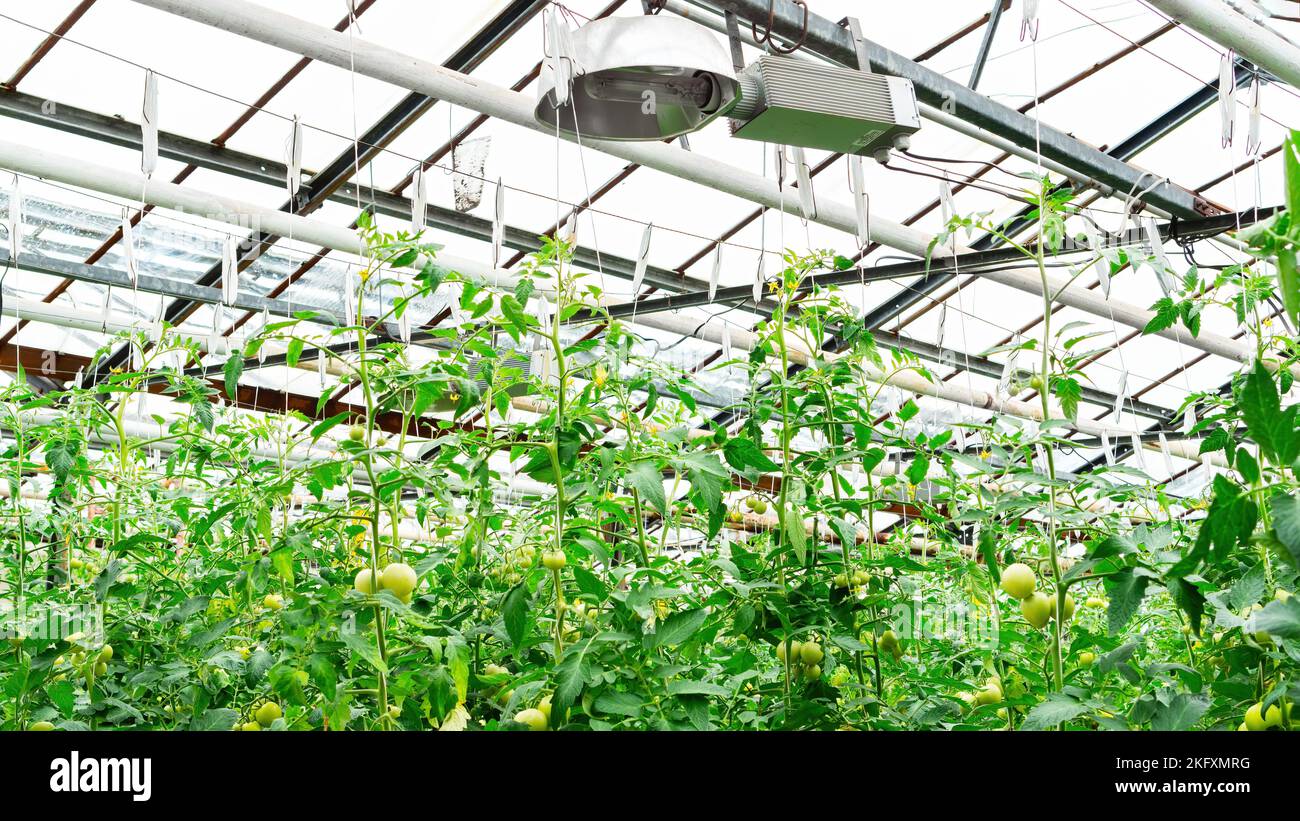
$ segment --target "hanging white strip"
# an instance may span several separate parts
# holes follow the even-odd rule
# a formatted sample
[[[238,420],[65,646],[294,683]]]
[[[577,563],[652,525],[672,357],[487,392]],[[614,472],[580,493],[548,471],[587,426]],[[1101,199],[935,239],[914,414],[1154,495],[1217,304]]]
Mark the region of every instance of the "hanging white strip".
[[[8,237],[11,262],[15,265],[21,253],[22,241],[22,223],[23,197],[20,187],[18,178],[15,174],[13,187],[9,194],[9,198],[7,222]]]
[[[757,270],[752,290],[752,299],[757,306],[761,299],[765,276],[765,254],[760,252]]]
[[[545,296],[537,296],[537,311],[536,315],[542,328],[547,330],[552,324],[552,316],[550,304]]]
[[[1022,5],[1022,21],[1020,33],[1020,38],[1023,42],[1027,35],[1031,40],[1036,40],[1038,35],[1039,25],[1038,12],[1039,0],[1023,0]]]
[[[1115,395],[1115,399],[1113,407],[1113,414],[1115,422],[1119,423],[1123,408],[1123,404],[1126,397],[1128,388],[1127,384],[1128,376],[1128,370],[1124,369],[1120,375]]]
[[[1189,406],[1184,410],[1182,429],[1185,434],[1191,434],[1196,423],[1195,406]]]
[[[1048,472],[1048,462],[1046,450],[1043,445],[1040,443],[1034,445],[1036,458],[1035,470],[1041,474],[1046,475]]]
[[[220,308],[214,306],[211,328],[208,338],[208,353],[214,356],[218,356],[222,353],[224,338],[220,332],[222,313]]]
[[[319,353],[317,357],[317,371],[321,391],[325,389],[327,382],[327,372],[328,358],[324,350],[323,345],[319,347]]]
[[[126,268],[133,288],[138,286],[138,272],[135,258],[132,226],[130,216],[124,211],[121,225],[123,250]]]
[[[503,178],[499,177],[497,183],[494,214],[492,228],[492,259],[494,268],[498,268],[500,264],[504,232],[505,206],[505,189],[503,183]]]
[[[151,342],[156,345],[161,342],[164,330],[163,317],[163,305],[162,300],[159,300],[158,307],[149,328],[148,334]]]
[[[146,71],[145,77],[141,124],[142,136],[142,149],[141,168],[144,175],[149,178],[157,168],[158,160],[158,90],[157,77],[153,71]]]
[[[349,265],[345,270],[343,280],[343,299],[345,326],[351,327],[355,325],[357,320],[355,301],[356,297],[353,273]]]
[[[291,132],[287,149],[287,188],[291,198],[296,196],[301,186],[301,170],[303,134],[300,119],[295,115],[293,119]]]
[[[412,202],[411,227],[411,234],[419,234],[424,228],[427,204],[427,188],[422,164],[415,169],[412,182],[413,191]]]
[[[1009,393],[1011,380],[1015,365],[1016,357],[1012,351],[1005,363],[998,384],[998,392],[1004,394]]]
[[[1111,282],[1110,271],[1110,263],[1102,251],[1104,244],[1097,230],[1091,222],[1085,220],[1084,226],[1089,247],[1099,256],[1094,265],[1094,270],[1098,278],[1099,284],[1105,298],[1109,298]]]
[[[135,334],[132,332],[130,345],[131,355],[131,370],[137,372],[144,370],[143,350],[140,342],[135,338]]]
[[[793,149],[798,185],[798,192],[804,221],[814,220],[816,216],[815,201],[810,169],[806,161],[804,149],[799,146]]]
[[[1221,122],[1221,145],[1226,148],[1232,144],[1235,126],[1236,108],[1236,85],[1233,68],[1235,53],[1231,49],[1221,56],[1218,89],[1218,100]]]
[[[78,388],[81,388],[84,376],[84,372],[83,368],[79,367],[74,377],[73,381],[73,385]]]
[[[639,293],[640,287],[646,271],[653,230],[653,224],[649,223],[644,230],[635,266],[631,289],[634,296]]]
[[[264,306],[261,315],[261,322],[260,329],[262,333],[265,333],[270,320],[269,310]],[[266,343],[258,346],[257,356],[259,364],[264,364],[267,356],[267,348]]]
[[[408,304],[403,310],[398,320],[398,326],[399,338],[402,343],[409,345],[411,341],[411,333],[412,329],[411,322],[410,305]]]
[[[936,345],[940,348],[944,346],[947,319],[948,305],[946,301],[941,303],[936,336]]]
[[[111,315],[111,296],[112,286],[106,286],[103,304],[101,307],[101,328],[103,332],[108,333],[108,325]]]
[[[730,324],[724,321],[722,327],[721,352],[721,361],[726,362],[732,360],[732,350],[731,329]]]
[[[1178,280],[1172,272],[1172,266],[1164,250],[1158,227],[1153,217],[1147,216],[1142,220],[1141,228],[1152,257],[1158,281],[1163,292],[1166,297],[1172,297],[1175,291],[1181,291]]]
[[[722,243],[718,243],[714,256],[709,283],[709,301],[714,302],[716,295],[716,291],[719,283],[721,270],[723,245]]]
[[[1107,466],[1114,466],[1115,462],[1115,455],[1111,445],[1110,439],[1107,433],[1103,430],[1100,434],[1100,443],[1105,459]]]
[[[865,184],[865,176],[862,157],[853,154],[849,159],[849,164],[854,198],[857,234],[859,249],[865,248],[871,241],[870,234],[869,201]]]
[[[953,438],[956,449],[960,452],[966,450],[967,440],[965,429],[960,426],[956,426],[952,429],[954,434]]]
[[[549,48],[546,57],[547,66],[555,79],[554,93],[556,107],[566,106],[570,99],[572,80],[572,51],[567,49],[570,39],[568,26],[559,10],[555,8],[549,8],[546,13],[547,17],[545,22],[549,43]]]
[[[1260,137],[1261,115],[1261,82],[1257,73],[1252,80],[1251,86],[1252,94],[1249,115],[1246,151],[1247,156],[1255,155],[1261,147]]]
[[[1140,469],[1145,472],[1147,468],[1144,455],[1144,449],[1139,434],[1133,433],[1130,438],[1130,442],[1134,457]]]
[[[233,306],[237,298],[239,273],[238,268],[237,241],[233,236],[227,236],[224,241],[222,252],[222,297],[223,303],[229,306]]]
[[[951,188],[947,180],[940,182],[939,193],[939,198],[941,213],[942,224],[946,229],[955,215],[955,208]]]
[[[1175,473],[1175,469],[1167,438],[1164,432],[1160,431],[1158,434],[1158,440],[1167,473],[1171,476]]]

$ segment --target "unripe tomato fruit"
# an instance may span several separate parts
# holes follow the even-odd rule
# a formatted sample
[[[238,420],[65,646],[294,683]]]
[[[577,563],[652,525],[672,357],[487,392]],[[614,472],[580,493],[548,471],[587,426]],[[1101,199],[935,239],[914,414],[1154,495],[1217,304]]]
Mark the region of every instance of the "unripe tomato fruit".
[[[549,550],[543,553],[542,560],[543,565],[547,570],[556,571],[563,569],[567,563],[567,557],[562,551],[556,550]]]
[[[1246,710],[1243,722],[1249,731],[1263,731],[1275,726],[1282,726],[1282,712],[1276,704],[1270,706],[1267,711],[1263,710],[1262,703],[1256,703]]]
[[[28,731],[53,731],[55,728],[51,722],[47,721],[37,721],[28,726]]]
[[[1053,605],[1048,596],[1040,592],[1036,592],[1024,599],[1021,604],[1022,614],[1030,625],[1039,630],[1046,625],[1050,619]]]
[[[820,679],[822,672],[820,665],[814,664],[804,668],[804,675],[807,680],[812,681]]]
[[[245,723],[240,726],[241,731],[260,731],[262,728],[258,722],[254,721]]]
[[[989,685],[974,695],[974,704],[978,706],[1000,703],[1003,699],[1003,694],[1000,688]]]
[[[784,642],[777,644],[776,652],[778,659],[784,662],[788,660],[794,663],[798,663],[801,658],[801,644],[795,640],[788,643]]]
[[[263,598],[263,606],[271,610],[279,610],[283,608],[284,604],[283,597],[278,594],[269,594]]]
[[[761,499],[756,499],[752,509],[756,514],[761,515],[766,513],[768,509],[768,505],[767,502]]]
[[[98,656],[98,660],[101,662],[106,662],[112,659],[114,654],[114,651],[111,645],[106,644],[101,649]]]
[[[359,442],[363,441],[366,435],[366,430],[364,426],[358,425],[352,425],[348,434],[349,439],[354,442]]]
[[[1001,577],[1001,589],[1014,598],[1023,600],[1033,594],[1036,588],[1037,578],[1033,570],[1024,563],[1017,562],[1006,567],[1003,571]]]
[[[527,725],[531,731],[545,731],[548,727],[548,720],[546,715],[538,709],[530,708],[521,711],[516,714],[513,719],[516,722]]]
[[[272,701],[268,701],[258,708],[255,714],[255,718],[260,725],[264,727],[269,727],[274,721],[282,716],[282,710],[278,703]]]
[[[375,583],[374,574],[370,568],[364,568],[356,573],[354,580],[354,589],[359,592],[369,595],[377,593],[378,587]]]
[[[824,656],[822,648],[815,642],[811,641],[801,644],[799,656],[804,665],[818,665]]]
[[[546,718],[548,726],[552,715],[552,697],[548,694],[538,703],[537,710],[543,714]]]
[[[1096,660],[1096,653],[1086,651],[1079,654],[1079,662],[1080,666],[1087,667],[1091,666]]]
[[[417,584],[418,578],[413,568],[406,564],[398,562],[387,565],[381,573],[379,582],[382,587],[388,590],[404,602],[409,601],[411,595]]]
[[[97,662],[94,667],[94,673],[96,677],[102,677],[107,675],[108,669],[107,664],[103,662]]]

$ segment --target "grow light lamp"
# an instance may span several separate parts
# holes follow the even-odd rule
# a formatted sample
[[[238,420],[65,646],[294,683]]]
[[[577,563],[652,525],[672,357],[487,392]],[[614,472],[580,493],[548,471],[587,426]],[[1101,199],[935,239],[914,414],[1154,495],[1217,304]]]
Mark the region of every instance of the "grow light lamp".
[[[576,137],[623,141],[662,141],[698,130],[728,111],[738,100],[739,86],[728,53],[707,30],[685,19],[666,16],[610,17],[586,24],[572,34],[574,80],[571,94],[556,93],[556,73],[547,60],[539,82],[539,99],[533,115],[540,122]]]

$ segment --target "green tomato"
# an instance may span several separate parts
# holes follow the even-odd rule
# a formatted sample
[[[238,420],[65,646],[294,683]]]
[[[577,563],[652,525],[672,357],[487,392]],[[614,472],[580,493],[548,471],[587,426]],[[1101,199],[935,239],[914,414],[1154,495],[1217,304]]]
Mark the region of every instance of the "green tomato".
[[[388,590],[404,602],[409,601],[412,593],[418,582],[418,577],[414,569],[405,563],[396,562],[388,565],[384,568],[380,576],[379,583],[384,589]]]
[[[1264,731],[1272,727],[1282,725],[1282,712],[1276,704],[1272,705],[1265,712],[1262,703],[1256,703],[1246,710],[1243,722],[1249,731]]]
[[[548,729],[548,718],[541,710],[534,708],[529,708],[516,713],[513,719],[515,722],[527,725],[530,731],[544,731]]]
[[[799,655],[801,662],[806,665],[818,665],[824,656],[824,653],[820,645],[813,641],[809,641],[801,645]]]
[[[376,593],[378,589],[373,572],[370,568],[364,568],[358,571],[354,579],[354,590],[368,595],[372,595]]]
[[[563,551],[555,550],[549,550],[543,553],[542,560],[543,565],[547,570],[556,571],[563,569],[567,563],[567,558]]]
[[[55,730],[55,726],[49,721],[37,721],[28,726],[28,731],[51,731]]]
[[[1014,598],[1022,600],[1027,598],[1034,593],[1037,582],[1036,574],[1029,566],[1023,563],[1017,562],[1008,566],[1002,571],[1001,580],[1001,589]]]
[[[279,704],[273,701],[268,701],[256,710],[255,716],[257,723],[264,727],[268,727],[277,719],[282,718],[282,710]]]
[[[1083,667],[1090,667],[1096,660],[1096,653],[1085,651],[1079,654],[1079,664]]]
[[[1050,621],[1053,604],[1050,598],[1042,592],[1036,592],[1023,600],[1021,604],[1022,614],[1030,625],[1038,630],[1042,628]]]

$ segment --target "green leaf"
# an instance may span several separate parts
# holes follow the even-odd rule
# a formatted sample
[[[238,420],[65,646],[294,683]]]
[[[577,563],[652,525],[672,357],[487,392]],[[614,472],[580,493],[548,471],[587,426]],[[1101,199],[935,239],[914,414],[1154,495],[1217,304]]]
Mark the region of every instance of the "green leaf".
[[[728,463],[739,472],[743,472],[748,468],[752,467],[762,472],[773,472],[779,470],[779,466],[768,457],[759,446],[750,439],[742,436],[738,436],[727,440],[723,448],[725,458]]]
[[[229,708],[208,709],[191,721],[188,730],[193,731],[230,731],[239,716],[237,712]]]
[[[1278,248],[1277,255],[1277,262],[1278,290],[1287,315],[1293,324],[1300,320],[1300,275],[1297,271],[1297,258],[1296,251],[1290,247]]]
[[[992,578],[994,585],[1001,584],[1000,572],[996,554],[996,539],[992,528],[988,528],[981,531],[978,544],[979,550],[985,561],[986,567]]]
[[[225,387],[228,397],[233,400],[237,400],[238,381],[244,370],[242,351],[237,350],[232,352],[223,367]]]
[[[1206,599],[1197,587],[1184,579],[1176,578],[1169,582],[1167,589],[1176,605],[1186,613],[1193,630],[1198,636],[1201,632],[1201,625]]]
[[[706,611],[700,608],[673,613],[659,625],[653,636],[652,646],[670,646],[682,644],[695,634],[703,624],[707,617]]]
[[[1300,639],[1300,597],[1293,596],[1285,601],[1272,601],[1261,611],[1255,613],[1254,618],[1255,627],[1272,635],[1293,640]]]
[[[1151,721],[1151,729],[1158,731],[1180,731],[1190,729],[1209,709],[1211,705],[1209,698],[1199,694],[1179,693],[1172,698],[1168,705],[1160,705]]]
[[[802,517],[795,515],[793,510],[787,510],[783,517],[786,536],[794,550],[798,563],[803,565],[806,560],[806,546],[807,536]]]
[[[1292,565],[1300,569],[1300,496],[1278,493],[1272,496],[1269,503],[1276,537],[1290,555]]]
[[[388,670],[377,649],[370,641],[368,637],[350,629],[340,630],[340,636],[343,643],[378,671],[387,674]]]
[[[513,587],[506,595],[502,607],[503,619],[507,633],[516,649],[522,644],[527,634],[529,623],[528,619],[530,602],[526,585],[521,582]]]
[[[644,703],[641,698],[633,694],[625,692],[610,691],[602,694],[595,699],[593,707],[599,712],[634,717],[640,715]]]
[[[1021,726],[1021,730],[1044,730],[1073,719],[1089,710],[1087,706],[1063,694],[1054,693],[1032,708]]]
[[[642,460],[632,464],[629,468],[627,474],[627,481],[638,493],[643,501],[662,515],[666,515],[666,500],[661,470],[656,463],[650,460]]]
[[[1108,611],[1108,630],[1111,635],[1118,634],[1137,611],[1144,596],[1146,588],[1150,580],[1147,576],[1137,574],[1129,568],[1106,580],[1105,584],[1110,600]]]
[[[1240,404],[1242,415],[1247,425],[1251,438],[1258,443],[1265,454],[1271,456],[1275,453],[1273,438],[1274,423],[1280,412],[1280,402],[1273,376],[1260,361],[1256,361],[1254,369],[1247,376],[1241,394]]]

